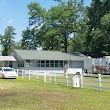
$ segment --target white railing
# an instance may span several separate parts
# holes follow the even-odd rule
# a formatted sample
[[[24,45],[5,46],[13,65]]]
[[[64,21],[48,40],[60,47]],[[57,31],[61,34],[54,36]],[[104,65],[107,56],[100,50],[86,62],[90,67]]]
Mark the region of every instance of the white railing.
[[[72,86],[73,84],[73,80],[72,82],[74,75],[74,74],[69,73],[71,74],[67,73],[57,73],[53,72],[51,73],[50,73],[49,77],[50,83],[59,84],[68,86]]]
[[[36,72],[36,79],[38,83],[39,80],[42,81],[46,82],[46,72]],[[38,77],[43,77],[43,79],[41,78]]]
[[[82,87],[96,88],[100,91],[102,91],[104,89],[110,90],[110,82],[109,78],[110,80],[110,75],[106,75],[96,74],[82,74],[82,80],[81,78],[82,82],[81,80],[82,84],[81,83]]]
[[[61,80],[65,80],[65,74],[64,73],[60,73],[50,72],[49,77],[50,83],[59,84],[67,84]],[[57,79],[58,79],[58,80],[57,81]]]
[[[30,80],[31,78],[31,76],[35,76],[36,78],[37,83],[39,81],[47,82],[45,81],[47,81],[47,77],[49,77],[49,82],[51,83],[64,85],[68,86],[72,86],[73,88],[74,83],[73,85],[75,78],[75,77],[79,78],[79,85],[81,85],[77,87],[86,88],[84,87],[91,88],[96,88],[100,91],[104,90],[105,89],[110,90],[110,75],[93,74],[85,74],[77,75],[75,76],[74,74],[70,74],[66,72],[65,73],[59,72],[48,72],[48,74],[44,71],[28,70],[22,70],[18,69],[16,70],[18,74],[18,75],[22,76],[22,79],[26,77]]]
[[[43,71],[40,72],[39,70],[39,72],[35,70],[28,70],[20,69],[16,69],[18,76],[22,76],[22,79],[26,77],[30,80],[31,78],[31,76],[36,76],[36,80],[37,82],[40,81],[46,82],[46,72],[41,72]],[[41,77],[42,77],[42,78],[41,79]]]

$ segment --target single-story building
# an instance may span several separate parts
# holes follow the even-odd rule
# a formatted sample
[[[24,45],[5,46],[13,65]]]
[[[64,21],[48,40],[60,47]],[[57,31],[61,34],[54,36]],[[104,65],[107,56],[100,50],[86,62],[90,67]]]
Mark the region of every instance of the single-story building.
[[[13,67],[14,65],[13,64],[15,63],[12,63],[16,61],[16,59],[12,56],[0,56],[0,67]]]
[[[13,50],[13,51],[10,55],[14,57],[17,61],[13,63],[13,68],[25,69],[26,71],[27,69],[34,70],[49,70],[60,71],[64,71],[65,65],[69,65],[70,68],[84,68],[84,59],[88,58],[87,57],[78,55],[74,55],[67,53],[59,51],[44,51],[40,50],[42,51],[34,50]]]

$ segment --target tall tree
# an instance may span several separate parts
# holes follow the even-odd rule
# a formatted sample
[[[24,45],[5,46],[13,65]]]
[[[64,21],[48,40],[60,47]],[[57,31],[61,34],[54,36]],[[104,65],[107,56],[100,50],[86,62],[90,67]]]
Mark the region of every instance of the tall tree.
[[[22,32],[22,37],[23,37],[21,41],[21,48],[24,49],[37,49],[38,45],[36,38],[37,35],[34,28],[32,29],[27,28],[27,29]]]
[[[103,54],[106,55],[110,55],[110,0],[104,0],[103,3],[103,8],[104,12],[103,10],[104,15],[101,19],[101,27],[102,25],[101,29],[103,34],[104,40],[103,47],[104,47],[102,51]]]
[[[87,45],[88,49],[87,47],[88,53],[89,51],[92,55],[93,53],[93,56],[99,57],[104,55],[108,55],[110,52],[109,48],[110,44],[109,46],[110,39],[109,32],[110,28],[109,21],[110,23],[109,17],[109,13],[110,9],[109,4],[110,6],[110,1],[108,0],[93,0],[90,7],[88,7],[88,15],[89,21],[87,25],[88,25],[89,29],[88,33],[87,34]]]
[[[44,17],[46,10],[43,9],[38,3],[34,2],[35,3],[32,3],[28,5],[29,11],[29,25],[26,30],[25,29],[22,33],[22,37],[21,44],[22,49],[37,49],[37,46],[38,48],[41,44],[42,40],[42,33],[44,33],[40,31],[40,29],[44,21],[44,18],[46,17]]]
[[[85,50],[89,53],[96,55],[96,54],[100,56],[101,54],[101,50],[99,49],[102,49],[98,46],[101,46],[99,44],[103,42],[100,42],[98,45],[96,44],[98,40],[96,40],[98,36],[98,38],[102,37],[99,35],[102,35],[97,33],[100,33],[101,29],[100,31],[101,27],[100,20],[103,15],[103,13],[101,13],[102,9],[102,4],[103,4],[101,0],[92,0],[91,5],[91,6],[87,8],[88,12],[87,11],[88,19],[89,19],[88,24],[87,24],[89,28],[88,29],[86,41],[87,50]],[[96,47],[97,46],[97,49]]]
[[[30,25],[34,25],[35,28],[38,28],[39,24],[41,26],[39,32],[38,31],[39,38],[36,36],[39,40],[44,49],[48,50],[49,49],[55,49],[59,50],[59,48],[64,49],[64,51],[68,51],[68,45],[70,34],[76,32],[76,25],[80,18],[80,16],[79,12],[81,11],[82,7],[82,3],[75,0],[69,0],[66,2],[61,1],[63,0],[56,0],[60,3],[58,4],[60,5],[51,7],[51,9],[47,10],[47,11],[43,9],[40,5],[36,3],[30,3],[32,4],[28,5],[30,18],[29,17],[29,21]],[[48,44],[46,43],[47,41],[48,43]]]
[[[22,49],[21,45],[21,41],[18,41],[14,43],[14,49]]]
[[[62,35],[60,34],[58,29],[54,27],[47,29],[43,37],[43,39],[42,46],[43,50],[61,50],[62,49],[61,44],[62,39],[61,38]],[[59,38],[59,36],[60,36],[60,37]]]
[[[62,47],[63,47],[65,52],[69,51],[68,50],[69,43],[69,39],[71,38],[70,34],[75,33],[77,30],[77,24],[81,18],[80,15],[80,13],[82,9],[82,4],[81,2],[77,2],[77,0],[69,0],[66,2],[64,2],[60,0],[59,2],[59,6],[52,7],[49,11],[50,11],[50,16],[48,17],[52,18],[50,20],[50,25],[55,26],[57,27],[59,31],[62,36],[61,35],[62,41]],[[59,37],[60,39],[60,36]]]
[[[86,49],[85,45],[86,47],[85,43],[86,45],[86,35],[88,31],[87,21],[88,23],[87,11],[85,7],[82,7],[82,9],[79,14],[80,15],[80,19],[78,19],[78,21],[76,25],[77,29],[76,27],[76,32],[74,32],[73,36],[69,41],[69,45],[68,50],[71,52],[81,52],[85,53]]]
[[[14,35],[17,33],[14,32],[15,30],[12,26],[8,26],[5,30],[5,32],[3,36],[2,34],[0,38],[1,42],[2,50],[2,55],[6,56],[12,51],[14,44]]]

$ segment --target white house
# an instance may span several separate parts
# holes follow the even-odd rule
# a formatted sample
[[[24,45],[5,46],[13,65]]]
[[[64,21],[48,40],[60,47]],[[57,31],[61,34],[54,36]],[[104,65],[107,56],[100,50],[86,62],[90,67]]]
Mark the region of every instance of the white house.
[[[64,71],[65,66],[66,64],[69,65],[70,68],[84,68],[84,61],[86,58],[85,56],[77,55],[72,55],[68,53],[66,53],[59,51],[42,51],[38,50],[40,51],[34,50],[14,50],[11,54],[17,61],[13,63],[13,68],[25,69],[25,70],[29,69],[34,70],[45,70],[49,71],[47,70],[60,71]]]

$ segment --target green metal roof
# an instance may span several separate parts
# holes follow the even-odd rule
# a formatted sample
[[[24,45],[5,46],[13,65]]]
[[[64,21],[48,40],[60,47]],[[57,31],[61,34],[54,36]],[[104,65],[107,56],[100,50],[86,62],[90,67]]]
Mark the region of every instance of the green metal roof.
[[[79,61],[83,61],[86,57],[77,56],[73,55],[68,54],[70,53],[66,53],[59,51],[44,51],[40,50],[42,51],[38,50],[14,50],[15,53],[24,60],[64,60]]]

